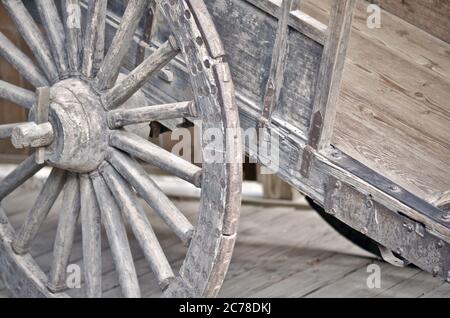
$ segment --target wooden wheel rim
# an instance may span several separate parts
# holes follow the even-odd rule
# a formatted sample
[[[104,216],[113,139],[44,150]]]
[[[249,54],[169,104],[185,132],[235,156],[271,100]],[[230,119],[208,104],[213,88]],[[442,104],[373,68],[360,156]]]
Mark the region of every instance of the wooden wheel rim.
[[[171,297],[202,296],[215,296],[219,291],[229,264],[236,236],[240,202],[241,168],[239,164],[241,158],[238,113],[234,98],[234,89],[228,65],[224,61],[224,51],[217,33],[202,1],[171,1],[155,0],[156,4],[163,14],[176,41],[171,40],[169,44],[179,48],[184,58],[194,93],[196,112],[202,120],[202,129],[213,128],[222,132],[225,155],[224,162],[210,163],[204,160],[201,179],[195,174],[189,181],[198,185],[201,180],[202,192],[197,225],[192,235],[186,257],[179,273],[173,279],[163,280],[164,296]],[[14,248],[17,237],[4,212],[0,208],[0,268],[5,269],[2,275],[12,293],[19,296],[40,297],[67,296],[58,290],[62,287],[49,284],[47,276],[41,271],[29,254],[20,252],[20,244]],[[86,178],[86,172],[78,178],[74,172],[65,173],[59,169],[54,169],[51,175],[52,183],[47,187],[59,192],[64,187],[77,190],[73,196],[65,194],[64,201],[75,211],[80,200],[89,196],[87,189],[95,188],[103,218],[103,210],[96,185],[116,182],[119,193],[121,177],[130,184],[129,178],[133,178],[121,161],[123,153],[114,151],[106,155],[106,161]],[[60,47],[51,33],[52,28],[44,24],[50,39],[50,48],[54,57],[55,67],[46,58],[45,49],[38,47],[33,50],[45,74],[33,68],[28,77],[34,81],[35,86],[40,86],[46,82],[55,83],[74,77],[82,77],[82,58],[77,62],[69,45],[66,57],[61,59]],[[3,181],[3,190],[0,185],[1,200],[43,166],[35,164],[37,153],[26,160],[19,168]],[[95,80],[89,82],[96,83],[106,110],[111,110],[118,105],[107,109],[113,102],[117,103],[117,92],[111,84],[111,76],[100,67]],[[30,94],[24,90],[4,93],[0,90],[0,97],[6,98],[30,109]],[[120,133],[111,133],[110,146],[126,152],[128,148],[123,146],[123,139]],[[17,9],[15,0],[3,0],[4,5],[12,12]],[[100,16],[102,11],[101,5],[92,4],[92,14]],[[63,221],[70,225],[75,214],[66,213]],[[130,1],[129,6],[144,6],[145,0]],[[75,35],[67,29],[65,35],[70,43]],[[65,5],[79,5],[78,0],[67,0]],[[38,4],[53,4],[48,0],[37,0]],[[139,295],[129,289],[125,296]],[[81,201],[81,210],[91,208]],[[23,63],[12,63],[20,71]],[[203,140],[203,147],[208,146],[208,140]],[[59,270],[52,268],[51,276]],[[123,209],[124,202],[116,203]],[[59,79],[55,79],[55,73],[59,74]],[[52,294],[48,289],[58,291]],[[96,59],[91,59],[92,67]],[[124,60],[122,55],[118,64]],[[126,200],[128,194],[122,194]],[[33,43],[28,42],[33,49]]]

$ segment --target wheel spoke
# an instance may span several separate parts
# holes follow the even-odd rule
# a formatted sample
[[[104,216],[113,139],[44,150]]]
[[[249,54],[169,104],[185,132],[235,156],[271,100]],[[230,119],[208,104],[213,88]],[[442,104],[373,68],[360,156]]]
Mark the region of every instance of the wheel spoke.
[[[133,36],[138,26],[142,16],[148,4],[148,0],[129,0],[127,7],[123,15],[121,23],[117,31],[110,47],[96,78],[96,86],[98,90],[104,90],[112,88],[116,81],[125,56],[129,49],[133,40]]]
[[[53,0],[36,0],[37,7],[43,24],[46,31],[50,46],[57,68],[61,77],[67,75],[67,57],[65,47],[65,34],[63,25],[60,18],[55,4]]]
[[[110,137],[110,145],[130,154],[132,156],[154,165],[199,187],[201,186],[202,169],[177,156],[132,133],[121,131],[114,131]]]
[[[23,225],[17,234],[13,244],[14,251],[18,254],[21,255],[28,253],[29,249],[41,226],[44,221],[62,189],[64,185],[66,177],[65,171],[57,169],[53,169],[49,177],[43,187],[33,207],[27,217]]]
[[[53,293],[62,292],[66,287],[66,271],[69,262],[73,244],[77,222],[80,210],[80,192],[78,176],[75,174],[71,174],[67,179],[64,189],[64,196],[60,214],[54,246],[53,255],[53,261],[48,284],[47,285],[50,291],[55,292]]]
[[[122,291],[124,297],[131,298],[140,298],[140,290],[137,275],[133,260],[125,227],[120,211],[115,200],[102,177],[96,173],[91,175],[98,203],[100,208],[102,219],[110,245],[113,258],[119,277],[119,281]]]
[[[36,159],[34,153],[24,161],[13,171],[6,177],[0,182],[0,201],[1,201],[12,192],[30,178],[43,168],[43,165],[36,164]]]
[[[87,77],[94,77],[97,73],[104,58],[105,36],[105,30],[107,6],[107,0],[95,0],[89,1],[88,10],[88,18],[85,33],[85,40],[84,44],[82,73]]]
[[[104,97],[104,105],[109,109],[114,109],[120,106],[132,96],[137,91],[142,87],[147,79],[167,65],[179,52],[179,48],[176,43],[174,38],[170,36],[170,39],[166,42],[143,62],[137,67],[126,77],[118,83],[117,83],[115,87],[108,91]]]
[[[16,123],[14,124],[10,124],[0,125],[0,139],[7,139],[11,138],[12,133],[14,129],[22,125],[27,124],[25,123]]]
[[[188,245],[192,237],[195,228],[192,225],[173,203],[147,174],[145,170],[133,159],[117,150],[111,150],[107,159],[111,164],[130,184],[149,205],[164,221],[185,244]]]
[[[50,81],[53,82],[58,79],[58,72],[54,64],[51,52],[44,37],[28,11],[22,1],[12,0],[2,0],[3,4],[16,24],[18,30],[38,61],[41,67]]]
[[[63,12],[64,24],[66,35],[66,48],[69,67],[70,72],[74,73],[78,73],[80,70],[80,64],[82,44],[81,14],[81,9],[80,5],[79,0],[63,0]]]
[[[30,109],[36,101],[36,96],[34,92],[22,88],[4,81],[0,80],[0,98],[3,98],[16,104],[27,109]]]
[[[161,120],[173,119],[187,117],[196,117],[197,113],[194,101],[189,101],[187,102],[181,102],[169,104],[151,106],[129,109],[120,109],[111,111],[108,115],[108,124],[111,129],[123,128],[124,126]]]
[[[174,280],[175,276],[149,221],[143,210],[136,202],[137,200],[134,194],[132,193],[124,179],[119,175],[111,165],[105,164],[101,169],[102,176],[106,180],[111,191],[132,229],[134,234],[140,245],[146,258],[150,265],[162,289],[164,289]]]
[[[87,175],[80,176],[81,200],[81,211],[82,235],[84,271],[86,288],[86,296],[89,298],[100,298],[102,295],[102,283],[101,234],[101,218],[96,196],[91,181]]]
[[[36,87],[49,86],[48,81],[39,68],[35,65],[31,59],[27,56],[18,48],[0,31],[0,55],[4,57],[26,80]]]

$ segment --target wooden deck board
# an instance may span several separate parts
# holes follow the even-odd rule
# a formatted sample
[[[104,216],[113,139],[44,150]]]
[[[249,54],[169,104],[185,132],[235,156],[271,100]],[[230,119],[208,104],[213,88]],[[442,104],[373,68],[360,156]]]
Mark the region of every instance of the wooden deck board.
[[[242,215],[238,241],[232,263],[220,296],[227,297],[338,297],[450,297],[450,286],[415,268],[396,268],[380,262],[345,239],[341,237],[314,212],[285,207],[265,207],[246,205],[242,209]],[[52,248],[57,221],[57,205],[42,228],[32,249],[38,263],[48,273],[52,258]],[[179,270],[186,250],[167,227],[151,210],[147,212],[167,256],[174,269]],[[160,292],[150,268],[145,260],[137,242],[129,231],[130,245],[132,250],[143,295],[147,297],[158,297]],[[120,297],[121,293],[111,254],[107,243],[103,234],[103,287],[105,297]],[[4,207],[16,225],[20,224],[32,203],[23,199],[25,194],[16,194],[5,201]],[[367,288],[367,265],[374,263],[381,265],[382,289],[372,290]],[[177,206],[194,222],[199,204],[195,201],[176,201]],[[81,237],[78,229],[70,263],[82,266]],[[83,288],[69,291],[72,296],[84,296]],[[0,281],[0,297],[7,297],[8,293]],[[30,199],[36,196],[28,191]]]
[[[381,29],[369,29],[366,24],[368,2],[360,0],[357,5],[343,81],[336,122],[333,144],[356,159],[431,203],[435,202],[442,194],[450,189],[450,103],[450,44],[442,41],[386,11],[382,11]],[[329,15],[330,0],[305,0],[303,10],[320,21],[326,23]]]

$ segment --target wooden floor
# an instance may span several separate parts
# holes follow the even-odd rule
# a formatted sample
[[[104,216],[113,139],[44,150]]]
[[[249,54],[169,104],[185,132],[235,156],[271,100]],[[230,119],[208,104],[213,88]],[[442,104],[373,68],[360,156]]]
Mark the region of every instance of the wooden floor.
[[[428,34],[416,27],[389,13],[382,11],[381,29],[369,29],[366,24],[368,2],[360,0],[357,5],[338,110],[336,126],[333,143],[343,151],[431,203],[436,202],[441,195],[450,189],[450,45]],[[304,0],[303,10],[320,21],[327,23],[331,0]]]
[[[450,297],[450,286],[415,268],[396,268],[376,260],[335,233],[315,212],[287,207],[266,208],[247,205],[242,208],[242,215],[238,241],[229,273],[220,296],[225,297],[398,297]],[[52,257],[51,250],[55,233],[58,208],[56,205],[43,227],[33,247],[32,253],[44,270],[48,271]],[[149,211],[150,219],[174,268],[180,267],[185,250],[182,246],[153,213]],[[136,242],[130,234],[130,240],[143,295],[147,297],[158,297],[160,292]],[[10,217],[12,223],[18,227],[38,191],[26,191],[14,195],[4,201],[3,207]],[[106,242],[104,242],[103,261],[103,281],[104,295],[108,297],[117,297],[121,295],[111,256]],[[381,289],[368,289],[366,282],[368,277],[367,265],[375,263],[381,266]],[[177,205],[194,222],[198,205],[196,201],[178,201]],[[82,265],[80,234],[78,232],[71,262]],[[83,296],[83,290],[79,289],[69,292],[74,296]],[[7,293],[0,281],[0,297],[7,297]]]

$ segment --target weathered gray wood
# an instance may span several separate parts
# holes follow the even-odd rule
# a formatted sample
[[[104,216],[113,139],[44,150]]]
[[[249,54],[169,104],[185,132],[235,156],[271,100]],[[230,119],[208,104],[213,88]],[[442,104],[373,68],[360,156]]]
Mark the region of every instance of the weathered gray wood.
[[[271,116],[274,110],[278,105],[282,87],[284,83],[285,70],[288,54],[288,43],[289,27],[288,22],[293,4],[293,0],[283,0],[280,8],[281,12],[279,16],[278,26],[272,57],[269,76],[268,80],[266,84],[265,93],[263,102],[262,123],[264,125],[270,123]]]
[[[51,82],[55,82],[58,78],[58,72],[56,68],[48,45],[41,32],[28,11],[21,0],[2,0],[3,5],[7,9],[15,24],[18,30],[38,61],[47,78]]]
[[[23,255],[29,252],[29,249],[39,230],[62,189],[66,179],[66,172],[58,169],[53,169],[42,189],[33,207],[27,216],[25,222],[19,230],[13,243],[13,248],[16,253],[20,255]]]
[[[62,10],[64,19],[63,23],[65,28],[66,38],[66,47],[68,63],[70,72],[76,74],[80,71],[81,58],[82,46],[82,29],[81,22],[82,24],[81,9],[79,0],[63,0]]]
[[[37,142],[36,157],[37,163],[41,164],[45,162],[46,156],[46,151],[45,146],[49,145],[53,141],[54,135],[53,129],[52,125],[49,125],[50,98],[50,87],[40,87],[36,89],[37,101],[36,105],[34,109],[35,115],[34,122],[39,125],[38,128],[46,127],[47,131],[42,132],[41,138],[37,139],[41,141],[40,146]],[[32,148],[34,143],[31,143]]]
[[[80,212],[80,188],[78,176],[75,174],[68,175],[64,190],[64,194],[56,235],[53,252],[53,260],[48,282],[47,286],[51,291],[55,293],[63,291],[66,287],[66,272],[70,259],[78,217]]]
[[[94,77],[97,73],[104,58],[105,40],[105,26],[107,6],[107,0],[95,0],[94,1],[90,1],[88,6],[87,21],[84,37],[82,73],[85,77]]]
[[[323,45],[326,41],[327,30],[327,26],[321,22],[312,17],[301,10],[300,3],[302,1],[295,0],[296,3],[292,6],[292,11],[290,15],[289,22],[289,26],[299,32],[305,35],[315,41]],[[256,7],[275,17],[280,17],[281,0],[245,0],[252,4]]]
[[[29,110],[34,104],[36,100],[36,97],[34,92],[22,88],[4,81],[0,80],[0,98],[3,98]]]
[[[133,159],[118,151],[114,150],[109,153],[107,159],[113,166],[130,184],[147,203],[164,221],[187,246],[192,238],[194,227],[148,175],[142,167]]]
[[[110,111],[108,114],[108,124],[111,129],[115,129],[130,125],[168,119],[171,119],[187,117],[194,117],[198,116],[195,104],[192,100],[187,102],[181,102],[169,104],[149,106],[130,109],[122,109]]]
[[[202,172],[201,168],[163,149],[140,137],[132,133],[121,131],[114,131],[110,137],[110,145],[115,147],[129,154],[134,157],[138,158],[154,165],[199,187],[201,186]]]
[[[93,183],[98,203],[101,211],[102,221],[104,225],[113,256],[114,262],[119,276],[119,280],[122,290],[123,296],[129,298],[140,298],[140,290],[136,272],[123,219],[114,198],[102,177],[96,172],[91,174],[91,178]]]
[[[2,238],[0,242],[0,266],[1,278],[12,296],[16,297],[39,298],[54,298],[67,297],[67,294],[53,294],[49,292],[45,286],[46,276],[35,261],[30,255],[25,255],[21,256],[16,254],[11,247],[11,243],[14,238],[14,230],[10,223],[6,222],[0,222],[0,237]],[[6,212],[0,207],[0,219],[7,220]]]
[[[148,4],[149,0],[130,0],[124,13],[122,19],[120,26],[113,40],[114,45],[110,47],[103,61],[103,63],[97,75],[95,82],[96,88],[101,91],[112,88],[115,84],[126,53],[127,54],[133,40],[134,34],[139,24],[141,18]]]
[[[331,139],[333,132],[335,119],[343,72],[353,18],[353,11],[357,0],[345,0],[343,1],[334,1],[330,17],[328,38],[324,48],[318,79],[317,93],[314,104],[313,115],[310,126],[309,143],[312,148],[321,150],[329,147],[331,143]]]
[[[207,0],[205,2],[224,44],[236,89],[236,95],[239,106],[245,105],[261,112],[266,83],[269,76],[277,29],[277,20],[273,17],[279,15],[279,5],[274,5],[274,1],[254,1],[250,2],[239,0],[221,0],[219,6],[217,1]],[[283,106],[276,109],[272,117],[272,121],[281,121],[293,127],[306,135],[309,128],[310,118],[316,92],[317,76],[324,44],[315,41],[296,29],[290,24],[288,39],[290,49],[288,55],[287,64],[296,67],[286,67],[284,82],[280,95],[279,104]],[[272,3],[269,8],[262,10],[254,7],[263,7],[268,2]],[[167,90],[163,91],[171,96],[176,94]]]
[[[35,65],[33,61],[18,48],[0,31],[0,55],[7,60],[10,65],[11,65],[31,84],[36,87],[47,86],[50,84],[39,68]]]
[[[56,6],[54,0],[36,0],[36,4],[43,24],[46,31],[47,36],[51,51],[57,68],[61,77],[67,76],[68,67],[67,62],[67,56],[65,48],[65,36],[64,27],[62,23]]]
[[[35,148],[47,146],[51,144],[53,140],[54,136],[52,125],[49,123],[38,125],[34,122],[30,122],[17,126],[12,132],[11,139],[13,146],[17,149],[22,149],[28,147],[33,147]],[[39,162],[43,163],[42,161]]]
[[[127,77],[122,80],[113,88],[107,92],[103,99],[105,106],[109,109],[114,109],[118,107],[131,97],[134,93],[142,87],[147,79],[163,68],[166,65],[179,53],[179,49],[174,38],[170,36],[170,39],[166,42],[156,51],[130,73]]]
[[[84,272],[86,291],[86,296],[90,298],[100,298],[102,295],[102,272],[101,221],[100,212],[92,183],[88,175],[80,176],[81,208],[82,235]]]
[[[147,217],[140,206],[136,202],[136,198],[125,181],[111,165],[105,164],[100,169],[103,177],[107,182],[110,189],[118,205],[129,224],[142,249],[144,254],[152,269],[160,286],[163,290],[168,287],[171,282],[175,279],[175,276],[150,223]]]
[[[11,137],[12,133],[15,128],[24,124],[26,123],[16,123],[14,124],[10,124],[0,125],[0,139],[8,139]]]
[[[1,201],[18,187],[34,175],[43,168],[43,165],[36,164],[35,155],[33,154],[24,161],[12,172],[0,182],[0,201]]]

